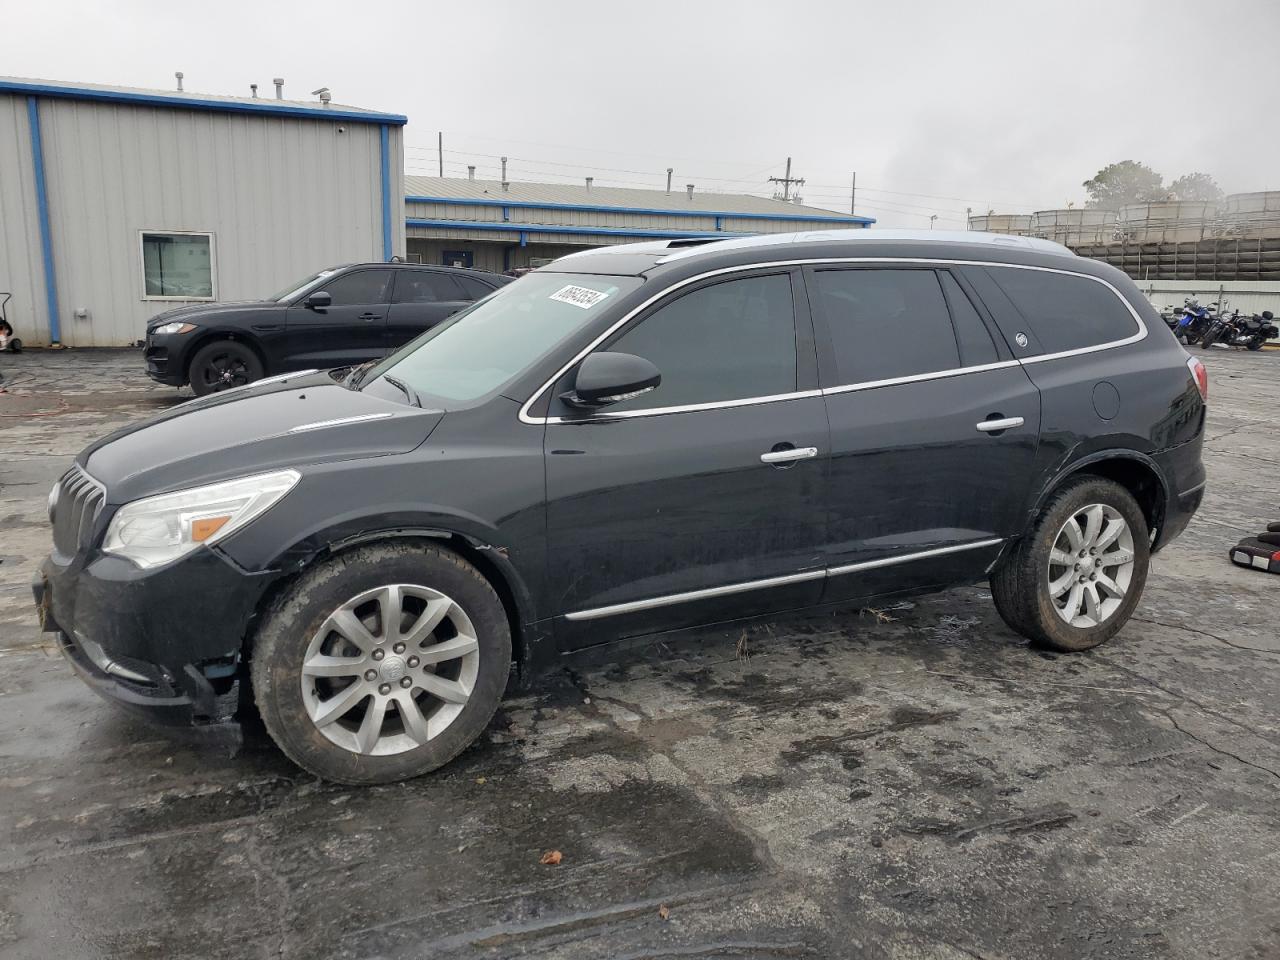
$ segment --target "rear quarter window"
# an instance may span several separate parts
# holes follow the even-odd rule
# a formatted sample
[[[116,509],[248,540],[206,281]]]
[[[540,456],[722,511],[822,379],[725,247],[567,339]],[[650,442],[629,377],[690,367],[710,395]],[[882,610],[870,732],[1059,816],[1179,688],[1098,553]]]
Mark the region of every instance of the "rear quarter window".
[[[1139,333],[1139,327],[1130,309],[1109,286],[1088,277],[1040,270],[990,266],[988,271],[1026,323],[1047,354],[1097,346],[1125,339]]]

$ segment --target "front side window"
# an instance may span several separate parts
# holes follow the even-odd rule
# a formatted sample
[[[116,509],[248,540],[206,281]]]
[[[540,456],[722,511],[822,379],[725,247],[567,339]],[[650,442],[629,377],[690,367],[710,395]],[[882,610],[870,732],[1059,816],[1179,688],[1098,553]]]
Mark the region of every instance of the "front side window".
[[[342,275],[319,287],[316,292],[328,292],[331,297],[331,307],[386,303],[388,299],[390,285],[392,278],[392,270],[372,269],[356,271]]]
[[[141,245],[144,285],[143,297],[149,299],[177,299],[214,300],[213,235],[206,233],[176,233],[144,231],[141,235]]]
[[[795,322],[790,276],[782,274],[724,281],[693,291],[659,308],[601,349],[645,357],[657,367],[663,379],[657,389],[634,399],[609,406],[609,412],[721,402],[790,393],[797,390],[797,355]]]
[[[988,271],[1025,321],[1045,351],[1051,353],[1096,346],[1125,339],[1140,332],[1134,316],[1116,294],[1103,283],[1085,276],[1011,267],[989,267]]]
[[[444,401],[468,402],[493,392],[549,354],[560,343],[591,322],[618,299],[639,287],[642,281],[635,277],[581,275],[558,273],[531,273],[468,307],[400,349],[370,371],[365,380],[371,384],[388,373],[411,387],[419,395]]]
[[[464,299],[459,288],[452,277],[428,271],[400,270],[397,275],[393,303],[427,303],[457,301]]]
[[[839,269],[814,272],[818,305],[829,329],[838,385],[856,384],[949,370],[961,366],[956,338],[937,274],[931,269]]]

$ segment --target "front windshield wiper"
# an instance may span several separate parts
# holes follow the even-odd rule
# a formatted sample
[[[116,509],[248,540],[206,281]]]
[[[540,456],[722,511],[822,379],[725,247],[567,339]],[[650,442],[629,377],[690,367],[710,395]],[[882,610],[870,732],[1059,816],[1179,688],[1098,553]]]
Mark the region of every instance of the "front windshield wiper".
[[[401,390],[410,401],[416,406],[420,408],[422,407],[421,401],[415,391],[398,379],[385,374],[382,379],[393,386]]]
[[[362,380],[365,373],[376,364],[377,360],[370,360],[351,369],[343,379],[343,385],[353,390],[357,388]]]

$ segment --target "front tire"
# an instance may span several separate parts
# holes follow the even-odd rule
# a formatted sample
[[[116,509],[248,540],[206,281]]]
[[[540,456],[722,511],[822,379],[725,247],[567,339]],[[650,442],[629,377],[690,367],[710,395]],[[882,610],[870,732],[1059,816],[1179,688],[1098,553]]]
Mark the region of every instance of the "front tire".
[[[263,364],[254,350],[246,345],[233,340],[217,340],[200,348],[192,359],[189,370],[189,381],[196,396],[202,396],[251,383],[263,377],[264,371]]]
[[[1143,512],[1131,494],[1117,483],[1097,476],[1081,476],[1063,485],[1048,500],[1028,533],[990,578],[997,611],[1012,629],[1039,645],[1064,652],[1084,651],[1108,640],[1125,625],[1142,596],[1149,565],[1149,533]]]
[[[356,785],[394,782],[423,774],[446,764],[476,739],[493,717],[506,686],[511,660],[511,635],[503,604],[485,577],[459,556],[437,545],[415,542],[364,546],[335,557],[306,573],[270,607],[258,632],[252,655],[251,683],[266,729],[278,746],[298,766],[326,780]]]

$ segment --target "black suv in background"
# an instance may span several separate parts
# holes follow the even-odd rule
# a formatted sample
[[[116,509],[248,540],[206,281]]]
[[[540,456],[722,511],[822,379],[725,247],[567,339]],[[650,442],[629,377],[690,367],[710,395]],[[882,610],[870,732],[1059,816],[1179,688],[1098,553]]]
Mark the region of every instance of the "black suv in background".
[[[147,323],[145,358],[147,374],[158,382],[180,387],[189,382],[198,397],[285,372],[350,366],[381,358],[460,309],[511,282],[511,278],[476,270],[397,263],[369,263],[338,266],[322,270],[263,301],[188,305],[159,314]]]
[[[666,241],[573,254],[523,277],[365,371],[292,376],[195,401],[93,443],[52,491],[53,550],[34,585],[38,606],[76,671],[104,696],[178,720],[229,720],[247,683],[269,731],[286,755],[314,774],[349,783],[387,782],[440,767],[476,738],[492,717],[513,669],[522,683],[579,649],[624,638],[817,606],[863,606],[874,599],[989,579],[997,610],[1014,631],[1054,650],[1085,650],[1115,635],[1140,601],[1151,556],[1184,529],[1204,494],[1205,368],[1185,352],[1135,285],[1118,270],[1045,241],[968,233],[942,238],[868,229],[740,239],[695,246]]]

